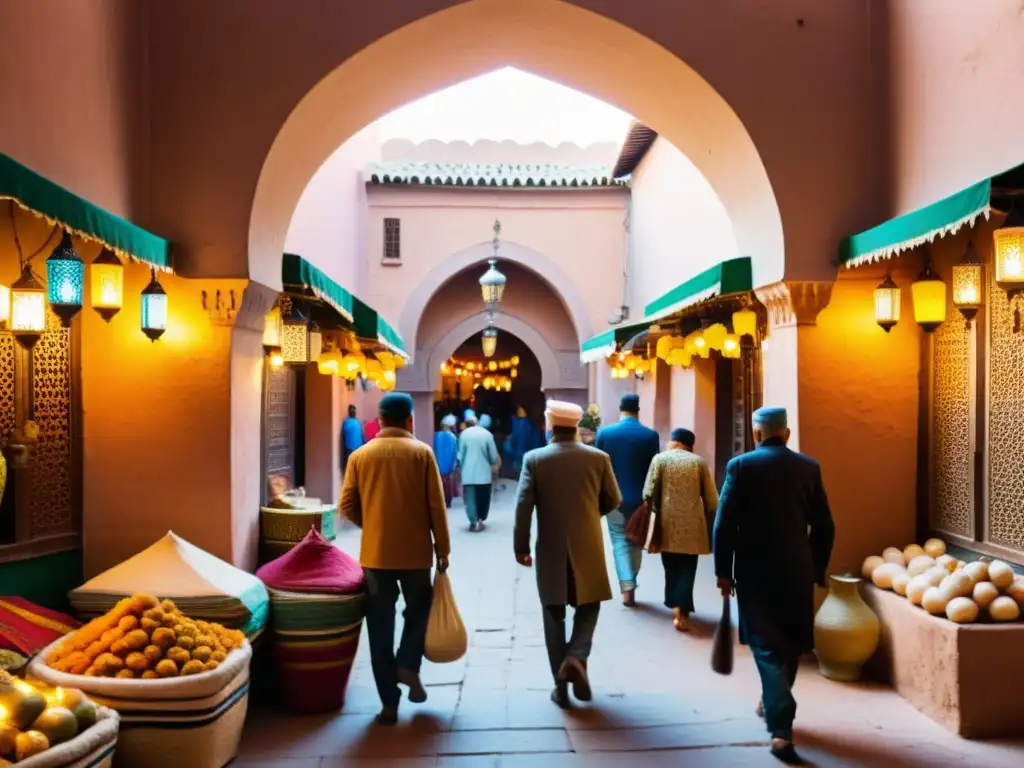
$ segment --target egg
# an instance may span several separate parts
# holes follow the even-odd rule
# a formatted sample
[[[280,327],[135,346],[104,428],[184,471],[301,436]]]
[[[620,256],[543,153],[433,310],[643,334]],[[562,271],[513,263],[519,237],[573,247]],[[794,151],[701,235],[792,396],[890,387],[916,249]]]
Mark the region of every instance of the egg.
[[[928,612],[934,615],[940,615],[944,613],[949,602],[938,587],[930,586],[924,593],[921,603],[922,607]]]
[[[967,597],[973,593],[974,583],[967,574],[954,573],[946,575],[940,583],[939,588],[948,602],[958,597]]]
[[[982,561],[974,561],[966,565],[963,570],[975,583],[989,581],[989,564]]]
[[[957,569],[957,559],[952,556],[947,554],[943,554],[935,558],[935,564],[940,567],[944,568],[951,573]]]
[[[891,579],[891,587],[894,592],[902,596],[906,596],[911,576],[906,572],[902,572],[894,575]]]
[[[1017,602],[1018,606],[1024,608],[1024,577],[1017,576],[1014,581],[1006,590],[1006,594]]]
[[[905,559],[902,551],[894,547],[889,547],[882,551],[882,559],[886,562],[896,563],[902,566],[905,565]]]
[[[926,579],[930,586],[938,586],[945,577],[949,575],[945,569],[936,566],[929,569],[922,574]]]
[[[975,584],[972,593],[972,598],[981,610],[985,610],[999,595],[999,590],[990,582],[985,581]]]
[[[924,593],[932,586],[922,574],[921,576],[913,577],[907,585],[906,594],[907,599],[912,603],[916,605],[921,605]]]
[[[907,566],[907,573],[912,576],[915,576],[925,572],[936,565],[936,561],[929,555],[919,555],[909,562]]]
[[[1014,571],[1007,563],[997,560],[990,563],[988,567],[989,580],[999,589],[1006,589],[1013,584],[1015,575]]]
[[[1001,596],[994,599],[988,608],[988,612],[993,620],[1002,622],[1009,621],[1013,621],[1019,618],[1021,614],[1021,610],[1018,604],[1013,598],[1006,596]]]
[[[960,624],[971,623],[975,621],[979,614],[979,609],[976,603],[968,597],[955,597],[946,605],[946,615],[950,620]]]
[[[885,560],[881,557],[873,554],[865,559],[862,565],[862,575],[864,579],[871,580],[874,570],[885,563]]]
[[[909,544],[903,551],[904,560],[909,563],[913,558],[921,555],[926,554],[924,549],[920,546],[916,544]]]
[[[946,545],[942,540],[935,538],[931,538],[926,541],[923,546],[924,551],[933,558],[937,558],[946,553]]]
[[[884,589],[891,589],[893,577],[901,573],[906,573],[902,566],[891,562],[882,565],[875,569],[872,575],[872,581],[878,587]]]

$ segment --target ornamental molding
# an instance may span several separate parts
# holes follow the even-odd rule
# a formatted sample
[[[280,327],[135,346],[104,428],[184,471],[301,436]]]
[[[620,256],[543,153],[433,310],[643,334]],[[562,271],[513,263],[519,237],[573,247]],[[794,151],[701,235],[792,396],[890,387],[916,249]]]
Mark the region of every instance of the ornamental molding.
[[[233,326],[263,333],[267,313],[272,309],[279,295],[278,291],[269,288],[258,282],[248,281],[243,284],[238,281],[203,281],[201,285],[200,300],[212,323],[219,326]]]
[[[818,315],[829,305],[834,281],[781,281],[755,290],[758,300],[766,307],[770,329],[798,325],[815,325]]]

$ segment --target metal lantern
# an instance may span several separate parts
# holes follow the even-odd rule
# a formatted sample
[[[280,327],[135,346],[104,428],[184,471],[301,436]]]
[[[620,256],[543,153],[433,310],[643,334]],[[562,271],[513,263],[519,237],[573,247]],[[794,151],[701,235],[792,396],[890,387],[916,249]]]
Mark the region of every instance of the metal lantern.
[[[167,295],[157,278],[155,268],[151,272],[151,281],[141,293],[141,330],[153,343],[162,336],[166,330],[168,315],[168,304]]]
[[[492,258],[489,262],[489,268],[479,281],[481,287],[484,304],[486,309],[493,312],[498,308],[502,299],[507,277],[497,270],[497,260]]]
[[[727,334],[723,342],[721,350],[722,356],[729,359],[738,359],[741,355],[741,336],[737,333]]]
[[[969,325],[983,304],[984,298],[984,267],[972,242],[969,242],[963,258],[959,264],[952,266],[952,296],[954,305],[964,317]]]
[[[911,287],[915,320],[925,332],[931,333],[945,321],[947,312],[946,291],[946,285],[933,270],[929,260]]]
[[[49,301],[54,313],[59,316],[64,327],[70,327],[72,319],[82,310],[84,294],[84,264],[74,247],[70,234],[65,231],[60,242],[48,258],[46,262]]]
[[[1000,287],[1012,295],[1024,290],[1024,214],[1020,213],[1015,203],[1010,211],[1004,224],[993,232],[994,248],[995,280]]]
[[[899,288],[888,273],[884,280],[873,292],[875,320],[878,325],[887,333],[899,322],[901,313],[901,293]]]
[[[262,343],[265,351],[269,355],[276,351],[280,353],[282,344],[283,328],[283,321],[280,306],[276,306],[270,310],[265,317]]]
[[[757,333],[757,316],[755,312],[747,308],[745,308],[733,313],[732,318],[733,333],[741,337],[746,336],[756,337]]]
[[[124,279],[124,267],[121,261],[110,249],[104,248],[90,266],[91,294],[92,307],[107,323],[119,312],[123,305]]]
[[[490,358],[495,354],[497,342],[498,330],[493,327],[488,327],[483,331],[482,338],[482,350],[485,357]]]
[[[46,327],[46,291],[33,273],[30,264],[25,264],[21,277],[11,287],[10,292],[11,296],[10,325],[14,336],[24,348],[31,349],[40,338]]]

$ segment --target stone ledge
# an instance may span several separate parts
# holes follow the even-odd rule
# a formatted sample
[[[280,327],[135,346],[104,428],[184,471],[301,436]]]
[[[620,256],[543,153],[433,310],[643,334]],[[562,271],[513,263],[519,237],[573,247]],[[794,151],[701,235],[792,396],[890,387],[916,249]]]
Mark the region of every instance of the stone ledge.
[[[870,675],[892,685],[897,692],[921,711],[950,731],[965,738],[1002,738],[1024,736],[1024,696],[1019,695],[1024,683],[1024,623],[958,625],[943,618],[932,616],[900,596],[866,584],[862,595],[881,620],[882,634],[878,650],[867,666]]]

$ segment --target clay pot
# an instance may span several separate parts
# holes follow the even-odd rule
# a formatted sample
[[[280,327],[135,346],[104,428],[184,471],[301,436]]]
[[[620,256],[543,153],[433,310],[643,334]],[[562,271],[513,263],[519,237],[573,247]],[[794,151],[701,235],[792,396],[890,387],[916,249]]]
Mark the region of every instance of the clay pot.
[[[829,594],[816,615],[814,625],[815,649],[821,673],[827,678],[838,681],[851,682],[860,679],[862,667],[874,653],[878,645],[880,633],[880,625],[877,616],[863,600],[859,590],[860,578],[852,575],[831,575]]]

